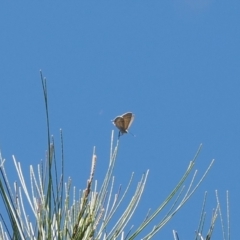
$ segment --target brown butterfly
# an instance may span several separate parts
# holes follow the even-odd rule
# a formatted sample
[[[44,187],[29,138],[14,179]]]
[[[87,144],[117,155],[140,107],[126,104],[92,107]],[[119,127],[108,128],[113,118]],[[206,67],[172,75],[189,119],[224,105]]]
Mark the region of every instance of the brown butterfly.
[[[119,137],[125,133],[128,133],[128,129],[129,129],[134,119],[135,115],[133,113],[129,112],[126,113],[120,116],[118,116],[113,120],[112,121],[115,126],[119,129]]]

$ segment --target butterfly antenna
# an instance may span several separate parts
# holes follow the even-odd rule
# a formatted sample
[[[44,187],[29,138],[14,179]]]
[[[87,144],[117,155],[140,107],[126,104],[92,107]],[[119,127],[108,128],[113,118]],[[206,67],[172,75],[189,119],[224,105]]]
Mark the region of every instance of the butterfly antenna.
[[[128,133],[129,133],[134,137],[136,137],[136,135],[128,131]]]

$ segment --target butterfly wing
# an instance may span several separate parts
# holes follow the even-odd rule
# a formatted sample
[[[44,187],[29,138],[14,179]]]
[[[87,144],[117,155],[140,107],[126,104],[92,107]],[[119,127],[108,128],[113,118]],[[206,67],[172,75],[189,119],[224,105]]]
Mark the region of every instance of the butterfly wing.
[[[134,119],[134,115],[130,112],[123,114],[122,117],[124,120],[124,127],[126,133],[127,131],[130,127]]]
[[[113,121],[114,125],[119,129],[121,133],[126,133],[125,127],[125,123],[123,117],[121,116],[116,117]]]

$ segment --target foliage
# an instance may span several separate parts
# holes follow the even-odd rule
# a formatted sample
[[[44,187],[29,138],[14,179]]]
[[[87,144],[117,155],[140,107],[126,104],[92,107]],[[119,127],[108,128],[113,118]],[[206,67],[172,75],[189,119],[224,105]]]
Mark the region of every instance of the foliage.
[[[111,139],[110,156],[109,165],[103,183],[98,191],[98,183],[94,178],[97,155],[94,147],[92,159],[92,164],[90,173],[85,190],[79,192],[79,198],[77,192],[76,187],[72,187],[72,181],[70,178],[64,184],[64,152],[62,132],[61,133],[61,171],[60,176],[57,167],[57,161],[55,158],[55,150],[54,139],[50,135],[48,111],[47,88],[46,81],[41,72],[41,77],[44,95],[47,120],[47,129],[48,149],[45,161],[40,163],[37,167],[37,172],[34,172],[33,166],[30,166],[30,190],[28,187],[19,162],[12,156],[19,179],[20,185],[14,182],[14,190],[11,189],[4,166],[5,160],[0,156],[0,192],[10,223],[9,227],[1,214],[0,231],[0,239],[70,239],[68,240],[83,239],[107,240],[114,239],[137,239],[139,235],[147,226],[151,226],[152,220],[155,219],[164,208],[169,205],[171,200],[175,198],[174,203],[168,212],[151,231],[148,231],[142,239],[150,239],[172,218],[194,193],[205,177],[214,162],[212,161],[206,171],[198,182],[194,184],[197,171],[194,172],[192,179],[185,194],[183,195],[185,181],[190,176],[201,148],[201,145],[196,154],[177,185],[161,205],[139,225],[134,232],[131,228],[127,234],[125,232],[129,225],[131,218],[134,214],[143,193],[149,172],[148,170],[142,176],[129,203],[116,222],[113,222],[113,217],[116,213],[128,194],[133,179],[134,173],[132,175],[127,186],[122,195],[120,195],[120,188],[117,194],[113,193],[115,179],[113,174],[118,150],[119,138],[114,148],[114,135],[112,131]],[[196,234],[196,239],[210,239],[212,235],[216,218],[220,208],[219,203],[213,215],[211,225],[206,238],[202,238],[202,232],[205,216],[204,211],[202,211],[199,228]],[[179,239],[177,232],[173,230],[174,240]],[[110,231],[106,232],[106,226],[113,226]],[[73,199],[71,204],[69,199]]]

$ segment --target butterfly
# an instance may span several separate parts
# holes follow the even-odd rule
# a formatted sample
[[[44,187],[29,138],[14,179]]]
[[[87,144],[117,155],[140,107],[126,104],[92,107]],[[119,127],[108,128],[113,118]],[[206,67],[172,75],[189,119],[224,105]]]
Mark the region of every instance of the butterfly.
[[[128,133],[128,129],[129,129],[134,119],[135,115],[133,113],[129,112],[126,113],[120,116],[118,116],[113,120],[112,121],[115,126],[119,129],[119,134],[118,138],[119,137],[125,133]]]

